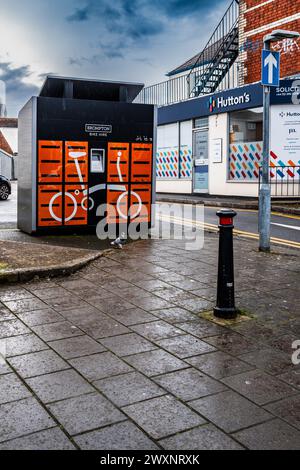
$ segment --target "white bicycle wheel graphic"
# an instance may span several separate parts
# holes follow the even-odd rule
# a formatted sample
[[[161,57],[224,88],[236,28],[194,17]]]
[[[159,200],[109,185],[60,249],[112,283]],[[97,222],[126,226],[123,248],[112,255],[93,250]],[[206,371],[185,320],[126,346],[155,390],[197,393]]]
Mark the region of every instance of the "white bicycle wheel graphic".
[[[93,199],[90,197],[84,196],[81,202],[81,205],[82,209],[86,211],[91,210],[93,209],[94,205],[95,204]],[[87,205],[84,204],[88,203],[87,204]]]
[[[62,192],[57,192],[51,199],[49,203],[49,210],[51,217],[55,220],[59,222],[62,222],[62,218],[57,216],[54,212],[53,209],[53,205],[57,198],[62,197]],[[71,193],[67,192],[65,192],[65,197],[69,197],[72,201],[74,205],[73,211],[69,217],[65,218],[65,222],[67,222],[73,219],[73,218],[76,214],[77,210],[77,202],[75,198]]]
[[[133,219],[137,217],[140,213],[142,209],[142,201],[140,195],[133,191],[131,191],[131,195],[133,195],[137,198],[138,202],[138,207],[134,213],[132,214],[130,214],[130,218]],[[120,217],[127,220],[128,215],[123,213],[120,206],[123,198],[128,195],[128,191],[124,191],[118,198],[117,203],[117,210]]]

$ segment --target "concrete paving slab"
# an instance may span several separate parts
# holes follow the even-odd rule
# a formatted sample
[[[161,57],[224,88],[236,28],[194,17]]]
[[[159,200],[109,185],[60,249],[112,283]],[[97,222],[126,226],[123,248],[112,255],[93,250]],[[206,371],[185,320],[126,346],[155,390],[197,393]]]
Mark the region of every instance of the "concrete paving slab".
[[[44,403],[47,403],[73,397],[93,391],[93,389],[78,373],[73,370],[67,370],[39,376],[32,378],[26,379],[26,382],[29,386]]]
[[[167,392],[157,385],[156,383],[137,372],[131,372],[129,373],[120,375],[96,381],[93,385],[96,387],[118,406],[121,407],[137,402],[147,400],[147,399],[166,394]]]
[[[206,450],[243,450],[243,446],[238,443],[230,437],[211,424],[208,424],[176,435],[159,441],[163,448],[167,450],[193,450],[197,451]]]
[[[154,398],[143,402],[127,406],[122,409],[128,415],[144,430],[152,437],[155,439],[160,439],[171,434],[177,433],[204,423],[206,421],[170,395]]]
[[[60,401],[48,406],[48,408],[51,412],[58,420],[70,435],[74,435],[125,420],[127,418],[118,409],[105,398],[97,392]]]
[[[233,434],[235,438],[249,449],[256,450],[254,449],[269,450],[300,450],[300,432],[293,427],[278,419],[275,419],[267,422]]]
[[[79,436],[75,437],[75,440],[81,449],[86,450],[155,450],[160,448],[136,426],[132,422],[127,421],[122,423],[117,424]]]
[[[55,423],[51,417],[39,403],[35,398],[31,397],[26,399],[1,405],[0,410],[0,442],[19,437],[49,428],[54,427]]]
[[[89,381],[95,381],[100,379],[117,375],[131,371],[133,369],[130,366],[110,352],[103,352],[103,353],[86,356],[69,360],[70,364],[77,370]]]
[[[154,378],[154,381],[159,385],[164,388],[177,397],[184,401],[188,401],[208,395],[226,390],[225,386],[219,382],[192,368],[182,370],[162,375]]]
[[[7,441],[0,444],[0,450],[75,450],[75,447],[62,431],[58,428],[52,428],[48,430],[36,432],[27,436],[25,436]]]

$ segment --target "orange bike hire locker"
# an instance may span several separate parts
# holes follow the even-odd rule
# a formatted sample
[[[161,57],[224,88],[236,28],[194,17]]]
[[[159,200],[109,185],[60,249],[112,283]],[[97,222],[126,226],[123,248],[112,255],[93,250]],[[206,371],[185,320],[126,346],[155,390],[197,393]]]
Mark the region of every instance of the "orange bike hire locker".
[[[22,169],[19,175],[18,208],[18,227],[28,233],[65,233],[95,231],[95,227],[104,216],[97,215],[97,210],[101,204],[106,204],[106,223],[137,222],[145,222],[150,226],[152,221],[151,208],[155,196],[154,162],[156,122],[155,106],[132,103],[144,86],[140,84],[101,81],[48,76],[39,95],[30,99],[19,113],[19,164]]]

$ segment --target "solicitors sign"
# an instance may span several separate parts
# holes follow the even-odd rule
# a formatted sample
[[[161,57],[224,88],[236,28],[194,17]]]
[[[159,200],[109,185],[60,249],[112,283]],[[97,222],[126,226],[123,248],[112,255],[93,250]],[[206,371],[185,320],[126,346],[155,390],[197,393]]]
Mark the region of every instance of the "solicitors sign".
[[[296,79],[294,80],[281,80],[279,86],[271,89],[271,104],[300,104],[300,79]]]
[[[271,153],[270,157],[271,165],[280,166],[295,166],[300,165],[300,111],[299,106],[295,106],[291,104],[286,105],[274,106],[271,107]]]

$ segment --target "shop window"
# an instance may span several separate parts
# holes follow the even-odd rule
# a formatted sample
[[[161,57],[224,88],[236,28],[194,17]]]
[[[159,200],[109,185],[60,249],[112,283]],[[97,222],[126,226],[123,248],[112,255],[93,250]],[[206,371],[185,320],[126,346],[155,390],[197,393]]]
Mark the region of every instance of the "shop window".
[[[263,144],[263,115],[262,108],[254,108],[230,113],[229,142],[229,179],[237,181],[254,181],[258,179],[259,172],[259,168],[261,164]]]
[[[158,127],[157,138],[156,172],[156,177],[159,179],[192,179],[192,120],[160,126]]]
[[[157,143],[156,166],[156,177],[159,179],[178,179],[179,175],[179,128],[178,123],[174,123],[166,125],[159,126],[157,130]]]

